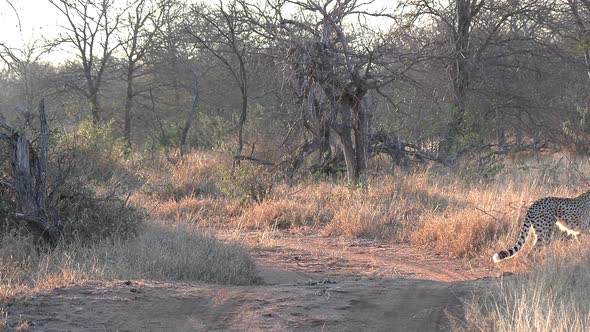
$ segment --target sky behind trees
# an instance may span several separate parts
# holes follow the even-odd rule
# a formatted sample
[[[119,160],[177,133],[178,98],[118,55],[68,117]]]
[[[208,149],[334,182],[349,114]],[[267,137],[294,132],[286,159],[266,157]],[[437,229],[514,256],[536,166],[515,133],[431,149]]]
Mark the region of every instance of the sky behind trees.
[[[8,3],[4,2],[0,2],[0,31],[4,32],[0,36],[0,41],[12,47],[18,47],[27,42],[37,39],[41,37],[50,38],[55,36],[59,29],[58,25],[61,18],[58,11],[47,1],[39,0],[13,0],[12,4],[18,13],[18,17]]]
[[[0,1],[0,36],[0,42],[12,48],[21,48],[25,45],[35,42],[54,39],[60,31],[60,26],[63,25],[63,17],[59,11],[47,0],[11,0],[10,3],[6,2]],[[66,52],[53,52],[44,57],[45,60],[53,62],[60,62],[69,56]],[[392,7],[394,1],[384,0],[376,0],[372,6],[376,8]],[[184,2],[219,3],[215,0],[209,0],[193,1],[187,0]],[[123,3],[127,0],[120,0],[119,2]],[[14,10],[19,14],[17,15]]]

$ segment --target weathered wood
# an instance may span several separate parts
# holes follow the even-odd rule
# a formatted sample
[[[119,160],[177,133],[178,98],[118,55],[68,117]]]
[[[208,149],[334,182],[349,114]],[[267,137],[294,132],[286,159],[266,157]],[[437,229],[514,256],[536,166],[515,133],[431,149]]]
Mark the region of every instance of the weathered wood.
[[[38,206],[44,209],[46,208],[47,190],[47,180],[48,158],[49,135],[50,135],[45,109],[45,103],[43,98],[39,105],[39,114],[41,134],[41,145],[39,165],[39,179],[38,194],[37,200]]]
[[[36,169],[37,167],[35,160],[31,156],[31,149],[30,144],[27,139],[19,135],[14,138],[16,141],[15,148],[13,152],[13,162],[15,180],[14,178],[16,193],[16,202],[17,212],[25,216],[37,215],[38,211],[37,200],[36,182],[38,178]]]
[[[4,131],[0,136],[0,140],[6,141],[12,149],[11,158],[14,179],[10,187],[14,188],[16,199],[16,217],[23,220],[31,226],[41,231],[43,235],[52,241],[57,240],[61,234],[61,222],[58,217],[54,222],[49,220],[47,201],[47,178],[49,138],[50,134],[45,111],[44,99],[39,104],[39,115],[41,134],[41,147],[40,147],[39,157],[27,138],[5,123],[0,124],[0,130]]]

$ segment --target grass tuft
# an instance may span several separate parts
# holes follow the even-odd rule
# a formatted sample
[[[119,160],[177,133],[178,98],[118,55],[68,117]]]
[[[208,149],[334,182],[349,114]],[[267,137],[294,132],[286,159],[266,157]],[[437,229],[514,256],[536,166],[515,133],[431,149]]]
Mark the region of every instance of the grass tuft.
[[[166,225],[148,224],[138,236],[125,239],[110,239],[88,245],[78,242],[60,244],[54,249],[40,248],[35,245],[33,237],[13,236],[4,236],[0,248],[0,302],[6,302],[16,295],[31,290],[50,289],[85,280],[147,279],[156,280],[179,280],[241,285],[259,283],[260,281],[254,262],[243,247],[237,244],[222,242],[212,237],[200,234],[187,225]]]
[[[574,258],[567,260],[559,253],[548,258],[539,269],[533,272],[516,276],[505,281],[484,298],[476,298],[466,301],[465,307],[466,311],[465,319],[457,322],[456,331],[508,331],[512,332],[537,331],[581,331],[587,331],[590,324],[590,294],[586,291],[590,286],[590,260],[586,249],[582,259]]]

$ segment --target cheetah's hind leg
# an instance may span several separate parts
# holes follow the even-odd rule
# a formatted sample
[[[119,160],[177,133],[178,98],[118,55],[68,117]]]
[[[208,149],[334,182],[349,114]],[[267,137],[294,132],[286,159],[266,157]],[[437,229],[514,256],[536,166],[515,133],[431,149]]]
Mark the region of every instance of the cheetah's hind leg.
[[[549,225],[533,225],[532,229],[533,228],[536,240],[533,244],[533,249],[537,251],[544,247],[552,241],[554,232],[553,233],[553,229],[554,225],[553,224]]]

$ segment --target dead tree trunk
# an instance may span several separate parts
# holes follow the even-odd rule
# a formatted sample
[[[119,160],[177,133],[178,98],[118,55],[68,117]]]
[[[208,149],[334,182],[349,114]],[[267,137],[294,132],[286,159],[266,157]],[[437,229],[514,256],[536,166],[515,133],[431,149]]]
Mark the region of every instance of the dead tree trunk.
[[[94,126],[96,126],[101,123],[100,122],[100,116],[99,112],[100,108],[98,98],[98,91],[93,90],[91,93],[89,100],[91,114],[92,116],[92,121]]]
[[[312,131],[312,134],[317,135],[317,139],[319,140],[319,150],[318,167],[320,172],[325,172],[332,157],[331,145],[330,130],[331,130],[330,125],[331,121],[330,121],[328,113],[315,95],[316,94],[312,94],[312,101],[313,109],[315,117],[317,129],[317,134]]]
[[[334,98],[334,90],[330,88],[325,89],[325,93],[333,99],[340,99],[334,105],[340,121],[333,121],[332,126],[340,138],[344,154],[347,172],[347,177],[349,182],[364,187],[368,185],[367,167],[368,159],[368,115],[362,104],[363,99],[368,92],[366,81],[356,73],[352,74],[353,82],[347,87],[339,91],[340,95]]]
[[[49,215],[47,207],[47,172],[48,162],[47,160],[49,140],[49,133],[44,104],[44,99],[39,104],[39,115],[41,131],[41,144],[39,156],[27,138],[9,126],[3,123],[0,126],[4,132],[0,134],[0,139],[7,141],[12,150],[11,156],[14,178],[12,186],[16,194],[16,217],[25,221],[32,227],[40,231],[42,235],[51,241],[57,240],[61,234],[61,222],[59,219],[53,222],[49,221]]]
[[[41,136],[41,141],[39,178],[38,194],[37,205],[44,209],[48,206],[46,204],[47,196],[47,181],[48,159],[49,137],[50,133],[45,110],[45,106],[44,99],[41,99],[39,106],[39,113]]]
[[[361,104],[363,98],[366,93],[362,88],[358,88],[358,90],[352,95],[348,93],[340,97],[341,99],[338,104],[338,112],[341,119],[340,123],[333,122],[332,126],[339,137],[342,145],[346,166],[348,182],[365,187],[368,185],[367,169],[368,155],[368,117]]]
[[[38,201],[37,180],[40,173],[40,166],[34,152],[31,147],[27,139],[16,133],[13,137],[15,142],[13,150],[12,161],[14,169],[14,185],[16,192],[16,200],[17,214],[27,217],[38,213]]]

